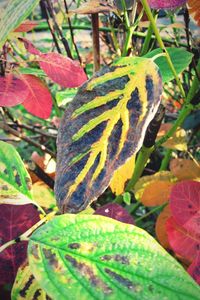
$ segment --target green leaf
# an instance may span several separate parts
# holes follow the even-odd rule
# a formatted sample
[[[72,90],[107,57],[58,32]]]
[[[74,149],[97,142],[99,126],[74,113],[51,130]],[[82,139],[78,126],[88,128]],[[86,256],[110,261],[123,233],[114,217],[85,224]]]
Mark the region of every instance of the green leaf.
[[[18,0],[10,0],[7,5],[5,10],[3,10],[0,16],[0,49],[4,44],[10,32],[11,32],[20,25],[22,21],[26,19],[31,12],[36,6],[39,2],[39,0],[24,0],[26,1]]]
[[[38,77],[46,77],[46,75],[43,71],[43,70],[35,68],[25,67],[20,67],[19,70],[20,73],[23,74],[27,74],[34,75]]]
[[[123,199],[124,203],[126,203],[128,205],[132,204],[131,203],[131,194],[129,192],[125,192],[123,195]]]
[[[138,151],[142,145],[146,129],[156,112],[159,104],[162,91],[161,79],[157,67],[153,61],[145,58],[131,57],[127,57],[116,60],[110,67],[105,67],[83,85],[79,90],[76,96],[67,108],[59,128],[58,139],[57,168],[55,186],[55,193],[58,205],[63,211],[76,212],[83,210],[91,202],[101,195],[108,186],[115,171],[120,167]]]
[[[44,290],[55,300],[79,300],[95,300],[93,299],[116,300],[132,299],[139,300],[159,300],[163,299],[168,300],[199,300],[200,288],[186,272],[180,264],[173,258],[147,233],[143,230],[135,226],[122,223],[106,217],[90,215],[74,215],[66,214],[56,217],[47,224],[36,230],[30,238],[28,249],[29,263],[34,276]]]
[[[77,89],[75,88],[69,88],[71,89],[67,89],[64,91],[60,91],[56,93],[56,100],[59,107],[62,106],[63,106],[71,102],[76,94],[77,93]]]
[[[167,48],[167,50],[169,54],[177,74],[179,74],[183,71],[188,67],[192,60],[193,54],[181,48]],[[168,64],[165,56],[161,56],[157,58],[156,57],[155,62],[159,68],[162,76],[162,81],[165,83],[174,79],[174,76]],[[158,48],[146,54],[144,57],[148,58],[152,58],[157,55],[161,53],[163,53],[161,49],[159,48]]]
[[[12,145],[4,142],[0,141],[0,203],[21,204],[32,203],[32,196],[30,191],[31,185],[31,180],[29,175],[18,153]]]
[[[50,299],[46,294],[41,288],[34,277],[30,269],[29,265],[25,264],[27,265],[22,265],[18,270],[12,289],[11,298],[13,300],[36,300],[34,299],[41,300],[48,300]]]

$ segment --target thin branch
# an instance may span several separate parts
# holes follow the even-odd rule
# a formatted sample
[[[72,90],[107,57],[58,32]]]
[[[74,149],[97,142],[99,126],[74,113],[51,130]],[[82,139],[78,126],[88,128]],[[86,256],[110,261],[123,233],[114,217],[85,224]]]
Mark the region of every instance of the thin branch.
[[[99,20],[98,13],[94,14],[92,14],[92,28],[93,46],[93,50],[94,68],[94,72],[98,71],[100,68],[100,51],[99,34]]]

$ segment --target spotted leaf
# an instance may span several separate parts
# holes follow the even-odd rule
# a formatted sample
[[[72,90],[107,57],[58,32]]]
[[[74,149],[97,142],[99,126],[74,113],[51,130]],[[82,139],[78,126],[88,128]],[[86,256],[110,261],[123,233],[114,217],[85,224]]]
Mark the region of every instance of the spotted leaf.
[[[122,223],[112,219],[101,216],[74,214],[65,214],[56,217],[33,233],[30,239],[28,248],[29,262],[33,274],[40,285],[54,300],[61,300],[72,299],[90,300],[97,299],[108,299],[117,300],[131,299],[140,300],[171,299],[176,300],[180,299],[185,300],[199,299],[199,295],[200,289],[182,267],[147,233],[143,230],[133,225]]]
[[[18,153],[13,146],[7,143],[0,141],[0,204],[4,203],[11,204],[17,204],[15,205],[30,203],[32,196],[30,191],[31,185],[31,180],[29,175]]]
[[[55,192],[58,204],[63,211],[75,212],[83,210],[89,203],[97,198],[106,189],[109,184],[114,172],[128,160],[132,155],[138,151],[142,144],[147,126],[155,115],[160,101],[160,96],[162,91],[161,84],[161,79],[157,67],[152,60],[144,58],[121,58],[114,63],[109,67],[105,67],[100,71],[80,88],[75,98],[69,105],[60,124],[57,144],[58,148]]]
[[[41,288],[38,283],[35,279],[32,273],[28,264],[26,263],[21,266],[18,270],[13,287],[12,288],[12,292],[11,297],[12,295],[12,300],[36,300],[34,299],[41,300],[51,300]]]

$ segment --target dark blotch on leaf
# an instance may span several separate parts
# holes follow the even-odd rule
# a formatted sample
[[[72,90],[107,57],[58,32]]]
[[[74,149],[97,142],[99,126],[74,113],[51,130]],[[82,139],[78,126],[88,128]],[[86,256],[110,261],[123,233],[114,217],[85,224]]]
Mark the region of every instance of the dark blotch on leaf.
[[[58,268],[58,262],[55,254],[50,251],[52,250],[47,249],[43,249],[43,252],[46,259],[48,260],[49,264],[55,268]]]
[[[18,173],[15,177],[15,181],[19,187],[20,186],[22,185],[21,180],[19,175]]]
[[[78,249],[82,246],[78,243],[72,243],[67,246],[71,249]]]
[[[33,244],[31,249],[31,253],[35,259],[39,260],[38,249],[38,245],[37,244]]]
[[[73,267],[77,269],[83,277],[85,277],[90,281],[91,285],[102,290],[106,294],[110,294],[112,291],[112,289],[105,283],[99,278],[95,275],[91,267],[84,263],[78,262],[76,259],[69,255],[65,255],[66,260],[67,260],[71,263]]]
[[[114,255],[105,255],[101,257],[102,262],[103,261],[107,261],[114,260],[117,262],[128,265],[129,264],[130,264],[129,258],[126,256],[118,254]]]
[[[135,285],[133,282],[126,278],[114,272],[107,268],[104,269],[107,274],[114,279],[119,283],[126,287],[127,288],[132,290],[137,291],[137,290],[139,287],[139,285]]]
[[[37,289],[39,290],[36,290],[35,294],[34,292],[33,300],[38,300],[41,294],[41,289]]]
[[[27,291],[30,287],[31,286],[34,279],[34,277],[35,276],[31,275],[26,283],[24,287],[19,293],[22,298],[26,298],[26,293]]]

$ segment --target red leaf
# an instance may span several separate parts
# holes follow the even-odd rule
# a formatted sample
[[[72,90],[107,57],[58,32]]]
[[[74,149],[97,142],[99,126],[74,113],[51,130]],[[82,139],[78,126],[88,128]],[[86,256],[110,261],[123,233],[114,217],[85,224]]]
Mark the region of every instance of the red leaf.
[[[0,231],[0,245],[2,245],[8,241],[16,238],[27,230],[37,222],[39,221],[39,214],[36,208],[31,204],[19,206],[15,205],[0,204],[0,218],[1,222]],[[0,253],[0,285],[11,283],[13,283],[18,267],[24,262],[26,258],[27,246],[27,242],[21,242],[9,247]]]
[[[105,205],[104,205],[96,210],[94,214],[99,215],[105,216],[119,221],[125,223],[130,224],[134,224],[134,221],[132,217],[123,207],[118,204],[114,203],[110,203]]]
[[[25,47],[28,52],[34,55],[39,55],[42,53],[32,44],[34,43],[32,43],[28,40],[24,38],[18,38],[19,41],[23,42],[23,43]]]
[[[188,231],[181,226],[177,224],[174,218],[170,217],[167,221],[166,223],[166,227],[168,238],[170,245],[174,251],[176,253],[191,261],[196,257],[198,250],[200,247],[200,234],[196,235]]]
[[[75,62],[69,58],[65,57],[60,54],[51,52],[53,53],[40,54],[40,57],[39,64],[41,68],[53,81],[60,85],[64,87],[70,88],[77,87],[83,84],[87,79],[87,77],[83,69],[79,66],[77,62]]]
[[[34,21],[26,20],[20,24],[14,31],[15,32],[26,32],[30,31],[35,28],[38,24],[38,22]]]
[[[21,104],[27,109],[27,111],[34,115],[43,119],[47,119],[50,116],[52,108],[52,98],[50,93],[47,87],[46,86],[39,78],[32,75],[24,75],[20,75],[21,80],[25,83],[29,92],[27,96],[25,101]]]
[[[200,254],[199,254],[189,267],[187,271],[188,271],[188,272],[199,285],[200,285]]]
[[[6,106],[6,107],[10,106],[14,106],[23,102],[26,98],[28,94],[28,91],[26,86],[23,81],[22,81],[16,77],[12,74],[9,74],[4,77],[0,77],[0,106]]]
[[[200,184],[199,182],[191,181],[183,181],[181,182],[176,184],[172,189],[170,197],[170,206],[172,214],[177,223],[182,226],[187,230],[195,234],[200,233],[200,221],[199,223],[200,217]]]

